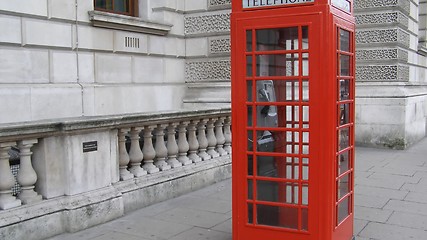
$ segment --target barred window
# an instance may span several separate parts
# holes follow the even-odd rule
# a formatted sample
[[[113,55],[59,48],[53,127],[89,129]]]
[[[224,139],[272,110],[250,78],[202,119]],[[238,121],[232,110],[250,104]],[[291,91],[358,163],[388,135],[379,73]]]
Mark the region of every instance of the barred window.
[[[94,3],[95,10],[103,11],[120,14],[125,15],[134,16],[138,15],[136,14],[137,4],[137,0],[95,0]]]

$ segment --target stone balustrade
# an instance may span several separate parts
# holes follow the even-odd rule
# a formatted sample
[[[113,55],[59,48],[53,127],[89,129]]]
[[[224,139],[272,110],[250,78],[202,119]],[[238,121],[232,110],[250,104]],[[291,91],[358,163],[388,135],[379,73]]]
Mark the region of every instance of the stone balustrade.
[[[230,158],[231,150],[230,109],[210,109],[210,110],[165,112],[161,113],[148,113],[117,116],[64,119],[57,121],[27,123],[8,125],[0,125],[0,218],[2,212],[24,205],[33,205],[46,200],[89,193],[113,187],[112,194],[125,194],[130,191],[137,191],[137,185],[145,181],[162,181],[163,173],[170,180],[171,173],[180,172],[180,177],[194,167],[224,157]],[[10,148],[19,149],[19,172],[13,176],[10,164]],[[96,142],[96,147],[89,152],[82,151],[86,142]],[[19,184],[19,193],[11,191],[15,184]],[[133,184],[133,188],[129,188],[129,184]]]

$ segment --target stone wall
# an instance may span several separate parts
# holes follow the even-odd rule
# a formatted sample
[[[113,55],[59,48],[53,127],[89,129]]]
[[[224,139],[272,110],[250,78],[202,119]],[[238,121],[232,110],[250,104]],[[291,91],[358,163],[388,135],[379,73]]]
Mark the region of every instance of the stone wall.
[[[401,0],[375,1],[356,0],[355,5],[355,11],[357,27],[356,38],[356,77],[357,81],[356,94],[357,98],[356,117],[356,140],[359,144],[371,146],[382,146],[401,149],[423,138],[426,134],[426,112],[427,81],[426,76],[427,68],[426,59],[419,50],[419,41],[422,41],[422,24],[418,23],[423,19],[419,13],[422,8],[417,1]]]

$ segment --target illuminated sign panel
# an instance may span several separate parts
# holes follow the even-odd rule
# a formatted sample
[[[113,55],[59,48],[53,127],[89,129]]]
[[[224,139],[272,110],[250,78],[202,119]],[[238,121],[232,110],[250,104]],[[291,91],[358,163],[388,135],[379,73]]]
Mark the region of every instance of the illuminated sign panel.
[[[254,8],[259,7],[274,6],[289,5],[294,4],[311,3],[316,1],[314,0],[243,0],[243,8]]]
[[[332,5],[345,11],[349,12],[351,11],[350,4],[347,0],[332,0]]]

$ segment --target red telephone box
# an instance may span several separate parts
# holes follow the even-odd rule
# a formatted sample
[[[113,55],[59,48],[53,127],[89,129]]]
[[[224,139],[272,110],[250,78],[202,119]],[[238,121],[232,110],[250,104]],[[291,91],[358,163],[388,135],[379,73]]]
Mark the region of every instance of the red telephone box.
[[[232,2],[232,87],[233,155],[233,240],[349,240],[353,238],[354,192],[353,188],[354,168],[354,145],[355,73],[353,0],[238,0]]]

